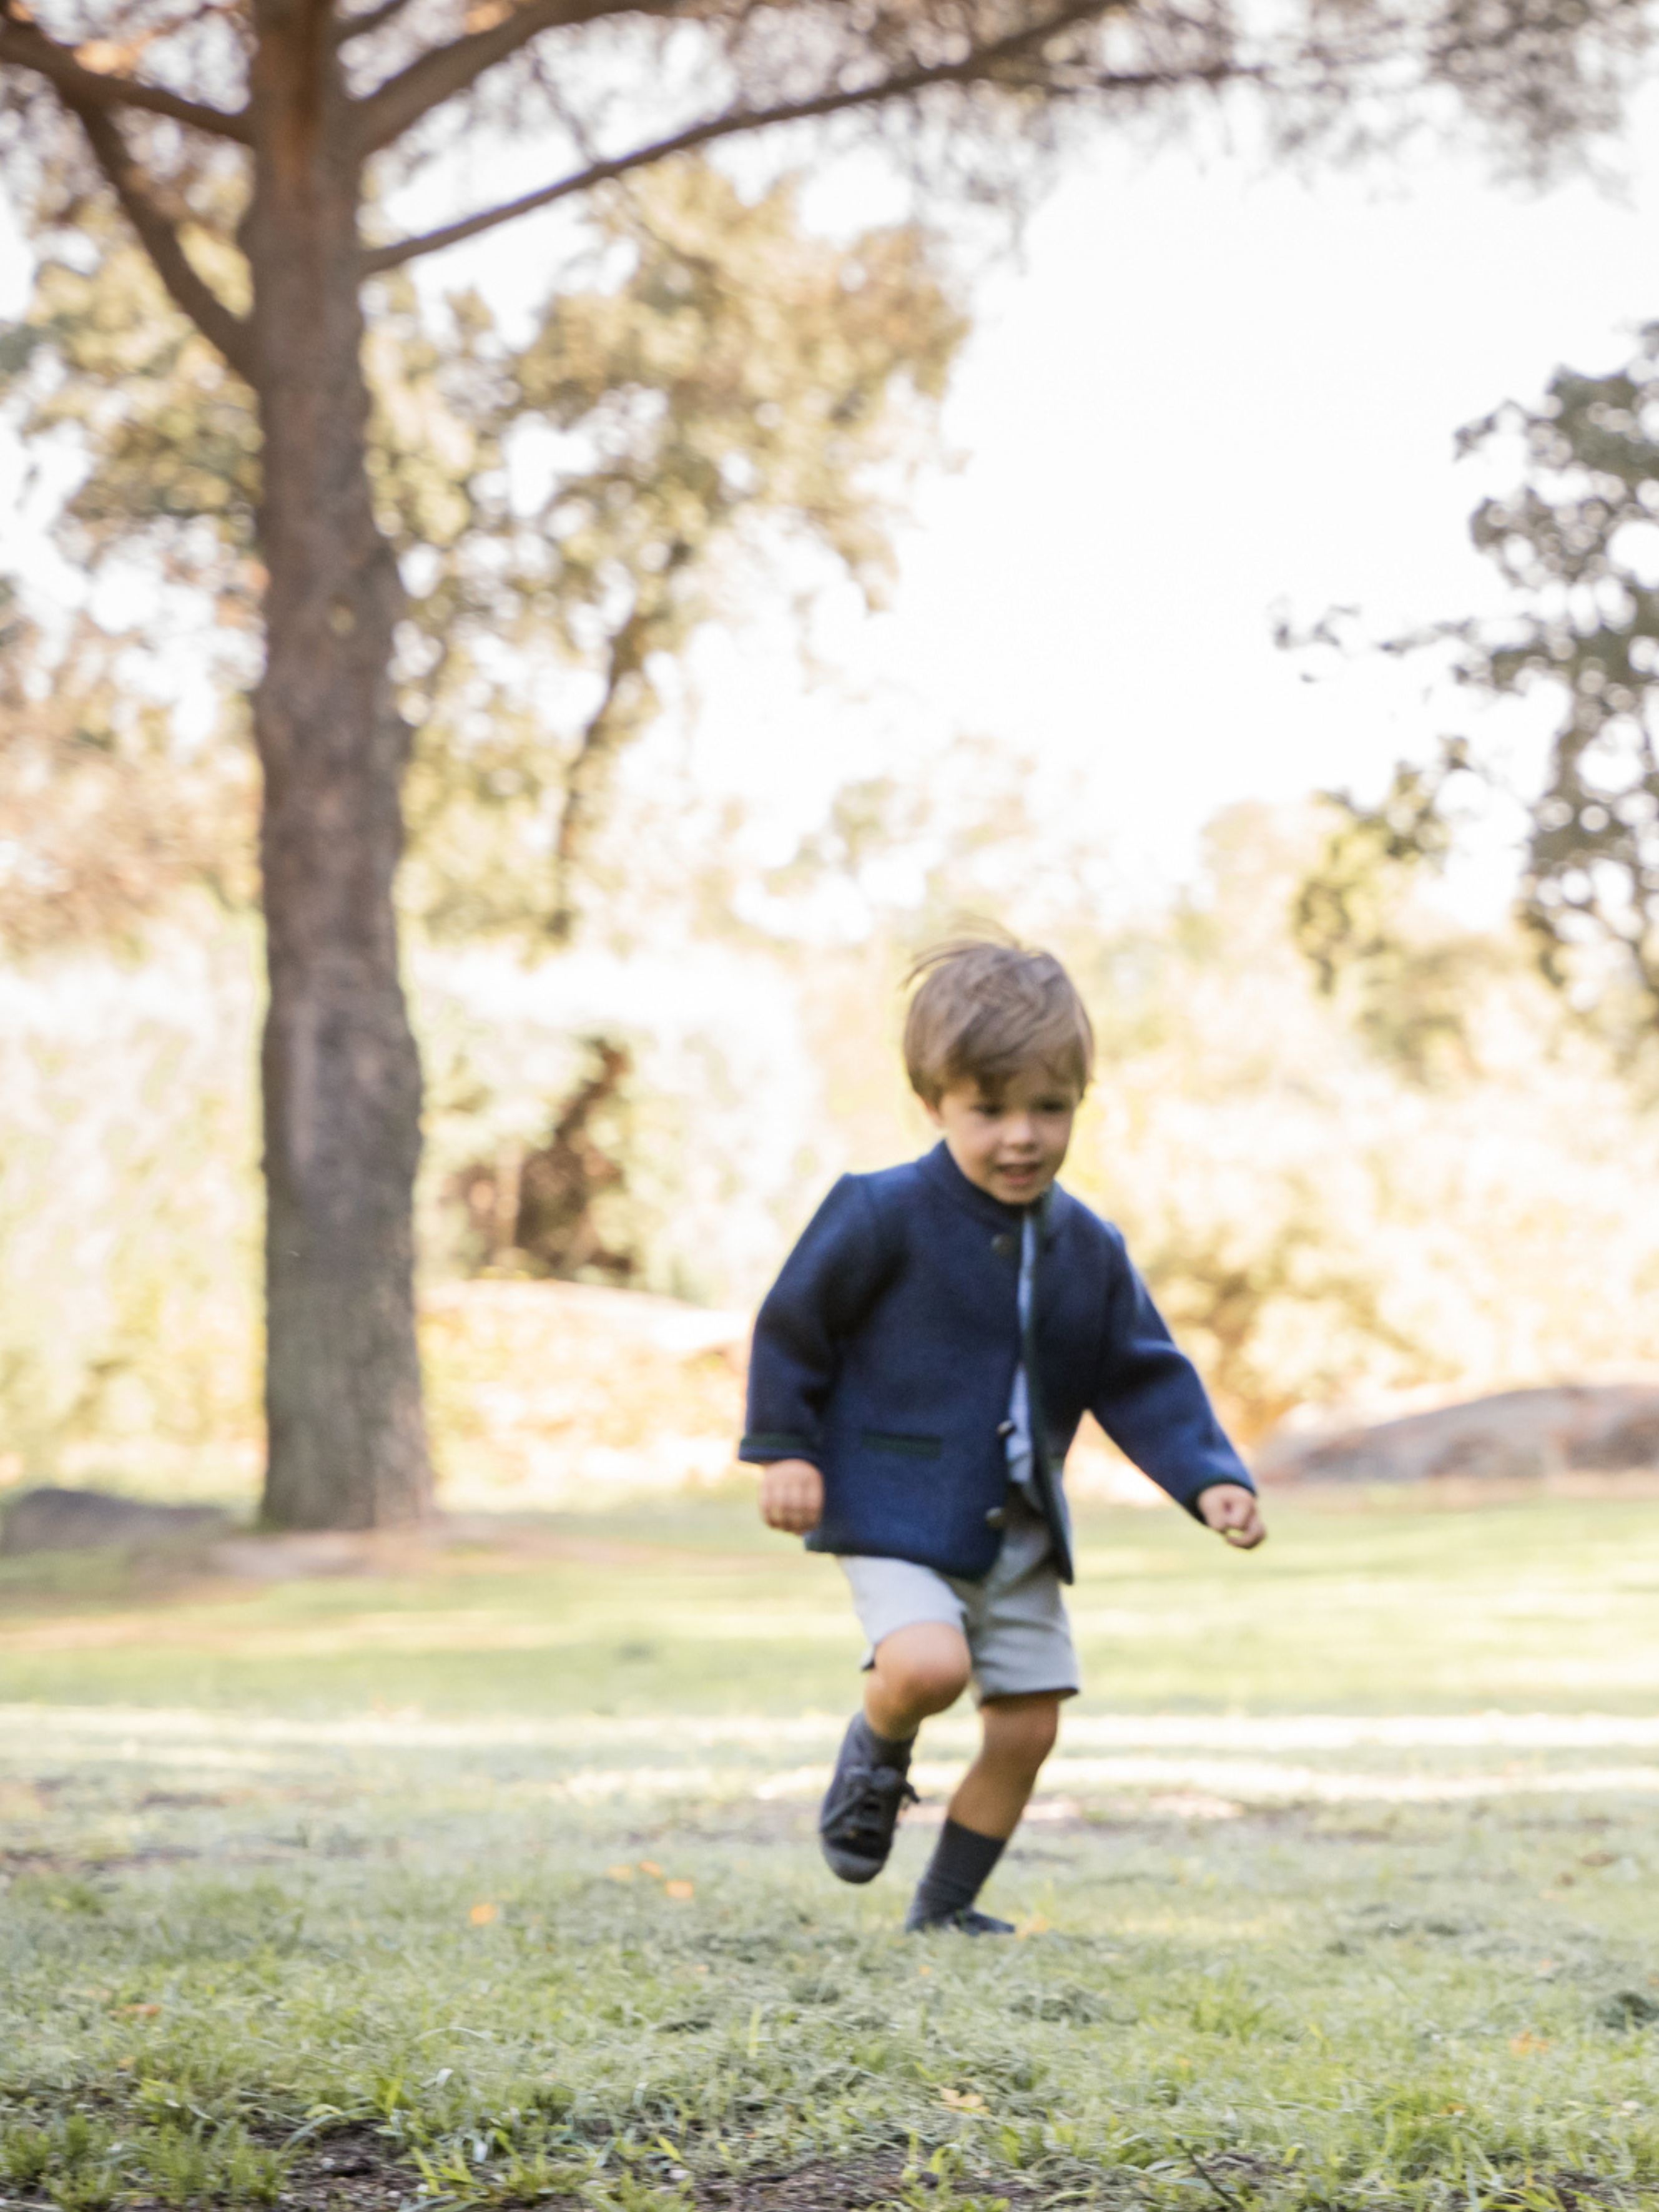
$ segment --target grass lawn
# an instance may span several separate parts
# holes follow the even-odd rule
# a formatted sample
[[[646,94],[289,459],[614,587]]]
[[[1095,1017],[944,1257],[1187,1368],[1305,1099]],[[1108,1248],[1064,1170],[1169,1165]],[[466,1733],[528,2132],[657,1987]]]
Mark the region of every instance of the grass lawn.
[[[354,1576],[149,1588],[113,1563],[0,1562],[0,2194],[9,2203],[438,2206],[570,2201],[609,2212],[695,2205],[789,2208],[1117,2203],[1242,2212],[1268,2206],[1533,2206],[1659,2202],[1659,1508],[1546,1500],[1463,1513],[1277,1508],[1267,1550],[1241,1559],[1171,1511],[1087,1516],[1075,1609],[1088,1674],[1042,1796],[987,1898],[1022,1929],[1015,1942],[902,1938],[896,1923],[971,1727],[954,1715],[923,1738],[923,1807],[881,1883],[852,1892],[827,1876],[812,1844],[813,1803],[855,1688],[858,1645],[834,1567],[757,1528],[746,1501],[716,1499],[617,1517],[555,1520]]]

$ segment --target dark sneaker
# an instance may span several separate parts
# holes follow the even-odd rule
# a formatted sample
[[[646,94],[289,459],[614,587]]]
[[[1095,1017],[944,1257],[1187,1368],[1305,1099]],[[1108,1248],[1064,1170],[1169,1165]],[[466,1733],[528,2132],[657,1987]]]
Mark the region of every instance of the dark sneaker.
[[[821,1807],[818,1822],[822,1852],[831,1870],[842,1881],[857,1885],[870,1881],[880,1872],[889,1856],[897,1821],[906,1806],[919,1802],[906,1778],[907,1758],[903,1767],[879,1762],[872,1757],[867,1724],[858,1715],[847,1730],[833,1779]]]
[[[1013,1924],[970,1907],[964,1907],[943,1916],[929,1917],[915,1917],[914,1907],[905,1923],[906,1933],[930,1932],[935,1930],[952,1931],[972,1936],[1012,1936],[1017,1932]]]

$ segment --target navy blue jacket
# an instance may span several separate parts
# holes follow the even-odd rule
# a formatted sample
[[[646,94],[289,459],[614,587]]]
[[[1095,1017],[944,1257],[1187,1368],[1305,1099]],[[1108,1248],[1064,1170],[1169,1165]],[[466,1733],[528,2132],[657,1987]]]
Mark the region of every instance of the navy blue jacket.
[[[809,1549],[912,1559],[957,1578],[981,1579],[998,1558],[1009,1483],[1006,1443],[1011,1390],[1022,1349],[1018,1296],[1022,1208],[1004,1205],[964,1177],[943,1143],[918,1161],[878,1173],[840,1178],[803,1234],[757,1316],[743,1460],[808,1459],[823,1471],[825,1509]],[[1253,1487],[1190,1363],[1176,1346],[1115,1229],[1056,1185],[1040,1202],[1030,1381],[1035,1476],[1063,1580],[1073,1580],[1069,1528],[1059,1474],[1083,1413],[1088,1409],[1128,1457],[1190,1510],[1202,1489],[1224,1481]]]

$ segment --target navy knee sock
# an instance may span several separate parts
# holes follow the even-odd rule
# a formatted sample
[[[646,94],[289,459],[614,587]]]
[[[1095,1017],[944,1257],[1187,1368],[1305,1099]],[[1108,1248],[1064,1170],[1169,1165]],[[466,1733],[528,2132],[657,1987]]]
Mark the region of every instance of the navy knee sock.
[[[944,1920],[972,1905],[1005,1850],[1005,1839],[987,1837],[946,1818],[927,1869],[917,1889],[907,1918],[907,1926],[913,1928]]]
[[[908,1769],[915,1739],[914,1732],[908,1738],[899,1740],[889,1739],[875,1731],[861,1711],[855,1717],[848,1735],[854,1740],[869,1765],[896,1767],[902,1772]]]

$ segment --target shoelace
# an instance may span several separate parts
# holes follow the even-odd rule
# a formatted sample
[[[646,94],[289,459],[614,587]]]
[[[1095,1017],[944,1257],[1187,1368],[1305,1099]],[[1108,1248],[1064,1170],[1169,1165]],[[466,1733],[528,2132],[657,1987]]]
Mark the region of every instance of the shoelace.
[[[896,1797],[896,1813],[920,1802],[917,1793],[907,1779],[894,1768],[859,1770],[847,1778],[849,1795],[844,1808],[837,1808],[835,1824],[849,1843],[868,1842],[878,1845],[884,1843],[890,1803]]]

